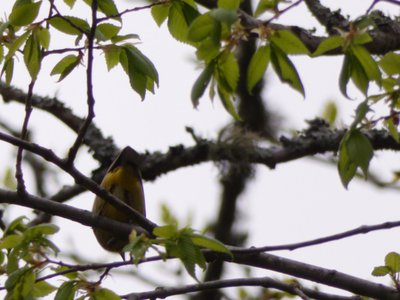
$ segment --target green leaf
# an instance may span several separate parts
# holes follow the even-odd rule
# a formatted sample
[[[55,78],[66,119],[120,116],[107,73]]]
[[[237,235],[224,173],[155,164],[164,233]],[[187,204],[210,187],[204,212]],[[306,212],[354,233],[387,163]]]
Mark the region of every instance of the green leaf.
[[[304,89],[300,78],[295,67],[291,61],[283,51],[272,43],[270,44],[271,50],[271,61],[274,68],[277,74],[282,81],[289,84],[293,88],[299,92],[305,97]]]
[[[270,60],[270,54],[271,50],[269,46],[260,46],[256,51],[252,57],[250,61],[249,66],[247,70],[247,88],[249,93],[251,93],[255,85],[262,79],[267,68]]]
[[[7,60],[3,66],[2,73],[2,74],[5,73],[5,83],[9,86],[12,80],[14,68],[14,59],[12,58],[8,60]]]
[[[199,42],[207,38],[214,29],[215,25],[215,20],[209,15],[211,14],[203,14],[198,17],[193,21],[188,30],[188,39],[192,41],[193,42]]]
[[[343,138],[340,144],[339,149],[339,161],[338,168],[339,172],[343,185],[347,188],[348,184],[354,176],[358,167],[360,167],[363,172],[365,177],[367,177],[368,171],[369,163],[373,156],[373,148],[368,138],[357,129],[350,129]]]
[[[19,264],[20,256],[20,247],[11,249],[11,252],[8,254],[7,259],[8,259],[7,262],[6,270],[7,274],[10,274],[16,271],[16,270],[20,270]]]
[[[23,222],[27,219],[25,216],[20,216],[11,222],[8,226],[6,230],[7,235],[8,234],[18,231],[24,231],[27,229],[27,225]]]
[[[159,78],[158,73],[153,63],[137,48],[131,44],[126,44],[121,47],[126,51],[128,59],[134,68],[134,69],[143,74],[147,76],[158,85],[159,83]]]
[[[231,10],[235,10],[239,9],[241,0],[218,0],[218,7],[221,8]]]
[[[25,273],[29,271],[29,268],[27,267],[23,267],[12,272],[8,277],[4,284],[5,288],[9,291],[15,288],[19,281],[21,281]]]
[[[11,45],[9,47],[7,55],[5,57],[5,61],[7,61],[13,57],[15,53],[29,37],[31,32],[27,31],[25,33],[13,41]]]
[[[217,61],[217,68],[216,68],[218,75],[217,79],[218,83],[223,86],[226,91],[231,92],[236,92],[237,85],[239,78],[239,66],[237,60],[234,55],[230,52],[223,52],[219,57]]]
[[[385,266],[389,268],[394,273],[399,273],[400,271],[400,256],[398,253],[394,252],[389,252],[385,257]]]
[[[366,116],[367,113],[371,110],[367,100],[365,100],[358,105],[356,109],[355,117],[351,125],[351,129],[355,129],[363,120]]]
[[[96,36],[98,40],[103,41],[108,40],[112,38],[118,34],[121,28],[121,27],[108,23],[105,23],[98,25],[96,29]]]
[[[100,289],[96,289],[91,295],[91,299],[96,300],[120,300],[121,298],[114,292],[108,289],[104,288],[98,288]]]
[[[41,236],[52,235],[58,232],[59,231],[59,227],[53,224],[48,224],[45,223],[30,227],[24,232],[23,236],[28,239],[37,238],[35,237]]]
[[[215,65],[213,61],[211,63],[207,65],[205,69],[204,69],[196,80],[192,88],[191,94],[191,98],[194,108],[198,107],[199,101],[199,100],[204,93],[204,92],[208,85],[211,79],[214,72]]]
[[[211,16],[216,20],[223,23],[227,24],[229,26],[231,25],[238,20],[238,16],[237,12],[229,9],[217,8],[218,9],[214,9],[210,12],[210,16]]]
[[[4,57],[4,49],[2,45],[0,45],[0,65],[3,61]]]
[[[372,274],[374,276],[380,277],[385,276],[389,274],[390,274],[391,270],[386,266],[378,266],[373,269]]]
[[[124,247],[122,251],[125,252],[129,252],[131,257],[133,258],[133,263],[137,264],[144,258],[146,253],[148,250],[152,245],[152,244],[149,238],[145,237],[144,235],[136,236],[136,230],[133,235],[132,233],[129,238],[129,243]]]
[[[177,227],[174,225],[167,225],[163,226],[159,226],[154,228],[152,233],[158,237],[169,239],[172,238],[177,235]]]
[[[390,52],[383,56],[383,57],[379,62],[380,66],[387,75],[391,76],[395,75],[400,74],[400,54],[394,53],[395,52]]]
[[[184,2],[173,1],[171,6],[169,10],[168,21],[168,28],[172,36],[179,41],[187,43],[190,41],[187,39],[188,33],[188,29],[190,25],[199,14],[196,9],[189,5]]]
[[[278,3],[279,5],[280,0],[259,0],[254,14],[256,17],[268,10],[276,10],[277,8]]]
[[[107,17],[118,15],[118,10],[113,0],[97,0],[98,2],[98,7],[100,11],[104,13]],[[116,19],[120,19],[118,16]]]
[[[70,271],[72,272],[68,272],[61,275],[62,276],[71,280],[77,279],[80,276],[78,272],[76,271]],[[68,270],[70,270],[70,268],[65,266],[57,266],[59,267],[55,267],[52,269],[54,272],[55,273],[59,273]]]
[[[232,93],[227,92],[223,87],[219,86],[217,87],[218,94],[225,108],[236,121],[241,121],[241,119],[234,105],[232,97]]]
[[[229,255],[232,256],[232,254],[230,250],[222,243],[217,240],[201,235],[197,234],[193,234],[191,237],[192,242],[196,245],[208,249],[218,252],[224,253]]]
[[[346,134],[343,138],[339,146],[339,154],[338,169],[339,173],[342,183],[347,190],[347,188],[350,181],[351,181],[355,174],[357,169],[357,166],[351,161],[349,157],[347,148],[346,143],[347,137],[348,139],[348,134]]]
[[[50,41],[50,34],[48,29],[42,27],[38,29],[40,30],[36,30],[35,33],[41,46],[45,49],[49,49]]]
[[[65,4],[66,4],[70,7],[68,8],[71,8],[71,10],[76,2],[76,0],[63,0]]]
[[[126,35],[117,35],[111,38],[111,40],[113,43],[117,43],[122,41],[126,41],[128,39],[140,39],[139,36],[140,35],[134,34],[128,34]]]
[[[37,16],[42,2],[40,0],[39,2],[33,3],[29,3],[24,2],[21,4],[16,3],[13,8],[9,18],[10,23],[15,26],[25,26],[30,24],[35,20]]]
[[[398,80],[392,77],[387,77],[382,80],[382,86],[386,92],[392,93],[398,91]],[[384,93],[382,98],[378,97],[378,98],[382,99],[387,97],[387,93]]]
[[[350,56],[351,68],[351,77],[352,81],[359,90],[366,96],[367,96],[369,85],[369,78],[360,62],[359,62],[357,58],[353,57],[355,56],[353,55]]]
[[[32,34],[28,39],[25,44],[25,46],[23,50],[24,57],[24,61],[30,75],[33,80],[36,79],[38,73],[40,69],[41,61],[41,51],[38,39],[36,38],[35,34]]]
[[[280,48],[284,53],[289,54],[309,54],[309,51],[302,41],[292,32],[288,30],[280,30],[273,33],[275,34],[271,36],[270,41]]]
[[[73,281],[68,281],[70,282],[65,282],[61,285],[56,294],[54,300],[73,300],[76,292],[76,283]]]
[[[32,296],[36,298],[40,297],[41,298],[46,296],[55,291],[57,288],[45,281],[39,281],[34,284],[32,292]]]
[[[358,130],[351,130],[350,135],[347,141],[347,148],[349,159],[353,162],[359,167],[360,167],[363,172],[366,178],[368,174],[369,163],[373,156],[373,148],[368,138]]]
[[[14,248],[20,244],[21,243],[23,239],[22,235],[11,234],[6,236],[0,240],[0,249],[10,249]]]
[[[14,174],[15,174],[15,171],[10,167],[9,167],[5,169],[4,176],[3,175],[2,182],[3,186],[11,190],[15,190],[17,187],[17,181]]]
[[[350,57],[347,53],[346,55],[345,53],[343,62],[339,79],[339,85],[341,93],[347,98],[349,98],[349,96],[347,94],[347,86],[349,81],[351,77],[352,70],[350,61]]]
[[[171,6],[171,5],[168,1],[167,3],[153,6],[151,9],[151,13],[153,18],[159,27],[162,25],[167,18],[169,14],[169,10]]]
[[[178,220],[176,216],[172,213],[168,206],[164,203],[162,203],[161,206],[161,218],[162,222],[167,224],[175,226],[177,229],[178,225]]]
[[[146,89],[153,93],[154,82],[158,83],[158,75],[156,70],[150,60],[141,53],[137,48],[132,45],[124,45],[121,52],[120,57],[120,63],[124,70],[128,75],[130,80],[131,88],[135,91],[141,96],[142,100],[144,100],[146,93]]]
[[[360,34],[356,34],[353,38],[352,43],[354,45],[360,45],[371,42],[373,40],[370,35],[366,32]]]
[[[109,71],[116,66],[119,62],[120,58],[121,48],[118,46],[112,45],[108,45],[110,46],[103,47],[103,49],[102,49],[104,53],[107,67],[108,71]]]
[[[36,274],[34,273],[32,269],[27,269],[22,276],[19,277],[19,280],[17,284],[13,287],[11,292],[13,296],[13,299],[29,299],[33,290],[33,286],[35,282],[36,278]]]
[[[336,36],[331,36],[325,39],[319,44],[317,48],[312,55],[314,56],[318,56],[323,54],[327,52],[338,48],[343,46],[344,41],[344,37],[335,35]]]
[[[208,64],[218,56],[220,55],[221,41],[221,34],[222,26],[220,22],[218,22],[214,21],[214,25],[213,30],[212,30],[207,38],[201,41],[200,45],[196,45],[197,47],[196,55],[198,60],[201,60]]]
[[[335,102],[334,101],[330,101],[325,104],[324,109],[322,115],[323,119],[325,120],[332,126],[335,122],[337,118],[338,112],[338,108]]]
[[[199,249],[193,243],[189,237],[185,235],[182,235],[178,240],[177,247],[178,251],[177,253],[177,257],[181,260],[190,276],[196,280],[197,281],[198,281],[195,273],[195,267],[197,263],[198,263],[202,264],[201,259],[199,259],[197,251],[201,253]]]
[[[76,17],[70,16],[65,16],[61,17],[57,16],[50,19],[49,22],[50,25],[61,32],[71,35],[79,35],[90,32],[90,27],[88,23],[84,20]]]
[[[400,143],[400,138],[399,133],[397,127],[398,126],[394,124],[393,117],[390,118],[385,121],[388,130],[393,139],[398,143]]]
[[[359,45],[352,45],[350,48],[355,57],[357,58],[359,62],[367,76],[369,80],[375,81],[378,85],[381,85],[381,73],[378,66],[377,62],[373,59],[369,52],[363,46]]]
[[[72,55],[68,55],[60,60],[55,66],[52,70],[50,74],[55,75],[60,74],[58,81],[62,80],[67,76],[80,64],[80,59],[82,59],[78,56]]]

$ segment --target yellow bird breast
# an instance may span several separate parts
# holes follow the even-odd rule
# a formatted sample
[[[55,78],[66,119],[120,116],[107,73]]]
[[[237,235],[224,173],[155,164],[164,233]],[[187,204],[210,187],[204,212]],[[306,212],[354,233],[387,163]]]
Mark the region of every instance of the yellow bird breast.
[[[101,184],[101,186],[125,203],[145,216],[145,203],[143,189],[139,170],[129,165],[127,165],[118,167],[106,174]],[[118,209],[102,199],[96,196],[92,211],[96,214],[118,221],[127,223],[134,224],[135,220],[128,216],[125,212]],[[125,239],[121,239],[116,237],[110,232],[100,229],[94,228],[94,232],[97,239],[101,246],[107,250],[116,252],[120,252],[124,246],[128,243],[128,237]]]

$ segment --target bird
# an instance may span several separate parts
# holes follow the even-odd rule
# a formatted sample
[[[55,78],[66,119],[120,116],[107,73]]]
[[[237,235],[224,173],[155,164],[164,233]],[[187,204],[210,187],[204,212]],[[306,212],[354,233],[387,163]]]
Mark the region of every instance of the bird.
[[[140,168],[139,169],[140,160],[140,156],[132,147],[126,146],[119,154],[112,163],[106,173],[100,185],[106,190],[131,207],[144,216],[146,216],[145,199]],[[96,196],[93,205],[92,211],[95,215],[109,218],[117,221],[131,224],[135,224],[135,219],[128,215],[123,211],[113,206],[98,196]],[[97,228],[93,228],[94,234],[101,247],[108,251],[122,253],[123,248],[129,243],[128,235],[126,238],[116,237],[112,232]]]

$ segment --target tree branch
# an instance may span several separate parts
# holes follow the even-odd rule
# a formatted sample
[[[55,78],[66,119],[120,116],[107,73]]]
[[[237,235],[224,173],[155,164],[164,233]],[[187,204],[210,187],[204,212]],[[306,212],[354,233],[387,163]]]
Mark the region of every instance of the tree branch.
[[[382,300],[400,300],[400,294],[396,289],[362,279],[334,270],[327,269],[285,258],[280,257],[273,255],[264,253],[262,254],[234,255],[233,262],[243,265],[246,265],[275,271],[300,278],[306,279],[315,282],[351,292],[355,294]]]
[[[366,234],[370,232],[381,230],[392,229],[390,228],[400,227],[400,221],[393,221],[391,222],[385,222],[380,224],[372,225],[365,225],[349,230],[339,233],[315,239],[307,241],[296,243],[287,244],[272,246],[256,247],[252,247],[247,249],[239,250],[234,250],[233,253],[256,253],[273,251],[288,250],[292,251],[298,249],[322,244],[354,236],[362,234]]]
[[[17,205],[39,210],[50,214],[74,221],[86,226],[95,227],[114,232],[117,236],[126,237],[134,228],[139,234],[143,233],[148,234],[141,228],[131,224],[124,223],[100,216],[95,215],[89,211],[80,209],[67,205],[58,203],[53,201],[28,194],[20,195],[15,192],[0,189],[0,203],[5,203]]]
[[[87,59],[86,78],[87,100],[87,116],[85,120],[81,125],[76,138],[75,142],[69,150],[68,157],[68,164],[72,165],[76,157],[78,151],[82,143],[95,115],[94,107],[95,103],[95,100],[93,92],[93,76],[94,44],[95,34],[97,26],[97,9],[98,7],[97,0],[92,0],[91,6],[92,16],[92,23],[90,31],[87,35],[87,39],[88,43],[87,48],[88,57]]]
[[[31,101],[33,107],[46,111],[54,116],[75,132],[78,133],[81,126],[84,122],[84,119],[75,115],[70,108],[66,107],[65,104],[55,97],[44,97],[36,95],[32,95]],[[93,157],[101,163],[104,169],[110,165],[115,154],[118,150],[115,145],[113,139],[110,137],[104,137],[101,131],[92,123],[87,130],[83,141],[93,152]],[[24,104],[27,94],[20,89],[11,86],[7,86],[4,82],[0,82],[0,94],[6,103],[13,101]],[[102,174],[95,180],[100,181]]]
[[[180,168],[210,161],[218,162],[219,161],[242,162],[255,163],[264,165],[272,169],[278,164],[287,162],[304,157],[327,152],[337,152],[341,140],[347,130],[340,130],[330,129],[328,125],[322,120],[317,119],[309,122],[309,128],[300,133],[297,137],[292,138],[280,137],[281,145],[277,146],[263,147],[246,143],[242,144],[238,143],[234,144],[209,141],[203,140],[196,145],[191,147],[186,147],[182,145],[171,147],[167,153],[155,153],[147,155],[142,168],[143,174],[143,178],[147,180],[152,180],[161,175]],[[400,145],[393,139],[388,131],[382,130],[370,130],[362,132],[370,139],[374,150],[400,150]]]
[[[121,296],[124,299],[149,299],[164,298],[172,296],[202,291],[213,290],[225,288],[245,286],[252,286],[277,289],[293,295],[299,295],[299,292],[303,293],[307,296],[317,299],[326,300],[361,300],[361,298],[356,296],[349,297],[343,296],[339,296],[325,293],[312,289],[289,284],[267,277],[261,277],[257,278],[244,278],[220,280],[211,281],[178,287],[158,287],[152,291],[126,294]]]
[[[133,217],[137,223],[151,233],[156,225],[141,214],[125,203],[101,187],[95,182],[81,173],[73,166],[56,156],[51,150],[32,143],[27,142],[9,135],[0,132],[0,140],[1,140],[22,148],[38,155],[57,166],[73,177],[78,184],[83,186],[115,207]]]

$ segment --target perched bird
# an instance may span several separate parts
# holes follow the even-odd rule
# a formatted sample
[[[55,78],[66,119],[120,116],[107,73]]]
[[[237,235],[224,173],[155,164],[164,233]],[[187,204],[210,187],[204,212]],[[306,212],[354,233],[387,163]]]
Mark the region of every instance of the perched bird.
[[[145,205],[145,201],[142,183],[141,173],[139,167],[140,156],[137,152],[129,146],[123,149],[111,165],[101,183],[101,186],[131,207],[143,215],[146,216]],[[130,217],[123,211],[116,208],[101,198],[97,196],[93,205],[92,212],[97,215],[107,217],[114,220],[127,223],[134,224],[135,220]],[[128,237],[125,239],[117,237],[111,232],[101,229],[93,228],[94,233],[100,245],[106,250],[114,252],[121,252],[123,248],[128,242]]]

